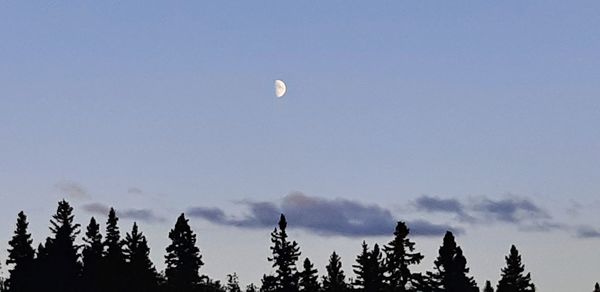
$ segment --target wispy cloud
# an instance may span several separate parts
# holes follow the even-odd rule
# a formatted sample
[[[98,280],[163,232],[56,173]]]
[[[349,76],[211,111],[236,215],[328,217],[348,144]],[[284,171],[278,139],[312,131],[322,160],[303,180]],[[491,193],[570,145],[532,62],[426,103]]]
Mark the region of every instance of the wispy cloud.
[[[431,212],[440,212],[454,214],[461,221],[471,221],[476,220],[468,214],[466,208],[463,203],[458,200],[453,198],[447,199],[436,197],[424,195],[417,198],[414,203],[415,206],[418,211]]]
[[[245,201],[241,202],[249,211],[247,215],[240,217],[228,216],[221,208],[192,207],[188,211],[189,216],[201,218],[216,224],[250,228],[270,228],[276,225],[280,213],[284,213],[288,219],[290,228],[299,228],[323,235],[335,235],[352,237],[388,235],[392,233],[396,220],[389,210],[375,204],[368,204],[346,199],[327,199],[309,196],[299,193],[293,193],[284,197],[281,203]],[[447,229],[460,233],[461,229],[442,224],[436,224],[423,220],[406,223],[411,227],[412,234],[422,236],[435,236],[443,234]]]
[[[116,209],[117,216],[124,219],[128,219],[138,221],[149,223],[157,223],[164,222],[167,220],[165,218],[157,214],[151,209],[128,209],[120,210]],[[82,206],[83,209],[88,212],[94,214],[105,216],[109,213],[110,207],[106,205],[99,203],[90,203]]]
[[[131,188],[128,188],[127,192],[130,194],[141,195],[143,194],[143,190],[139,189],[141,188],[133,187],[129,187]]]
[[[578,226],[576,230],[576,236],[580,238],[600,238],[600,230],[594,228],[589,226]]]
[[[57,182],[54,186],[58,191],[69,196],[70,198],[77,199],[85,199],[89,198],[89,195],[86,189],[80,184],[76,182],[72,181],[68,181],[64,180],[64,181]]]

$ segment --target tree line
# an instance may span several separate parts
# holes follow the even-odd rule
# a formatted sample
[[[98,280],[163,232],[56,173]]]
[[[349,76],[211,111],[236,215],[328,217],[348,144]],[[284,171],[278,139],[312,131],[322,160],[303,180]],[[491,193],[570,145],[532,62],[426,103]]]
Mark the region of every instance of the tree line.
[[[445,234],[432,270],[422,273],[413,272],[412,267],[421,263],[425,256],[416,251],[415,244],[409,237],[410,231],[404,222],[398,222],[390,242],[382,246],[375,244],[370,248],[363,240],[362,249],[351,267],[355,275],[355,279],[347,278],[342,266],[342,260],[335,251],[330,256],[324,275],[320,276],[310,259],[306,258],[299,264],[301,254],[298,242],[290,240],[286,231],[287,222],[283,213],[271,236],[271,255],[267,260],[272,263],[273,270],[271,274],[263,275],[260,286],[250,284],[242,289],[235,273],[228,275],[225,284],[198,273],[204,263],[196,242],[196,236],[182,212],[168,235],[171,242],[166,249],[164,272],[157,271],[149,256],[150,250],[145,236],[134,222],[130,231],[121,236],[116,213],[112,207],[109,212],[104,237],[97,222],[93,216],[85,228],[82,246],[75,243],[82,230],[80,225],[74,222],[73,209],[67,201],[61,200],[50,222],[51,235],[35,249],[28,228],[27,216],[22,212],[18,213],[14,234],[9,242],[8,256],[6,263],[10,275],[0,283],[0,291],[21,292],[55,291],[60,292],[270,292],[452,292],[534,292],[535,288],[529,273],[526,273],[518,249],[513,244],[506,258],[506,265],[501,271],[501,277],[495,288],[487,280],[481,290],[469,272],[466,258],[451,232]],[[594,292],[600,292],[600,286],[596,283]]]

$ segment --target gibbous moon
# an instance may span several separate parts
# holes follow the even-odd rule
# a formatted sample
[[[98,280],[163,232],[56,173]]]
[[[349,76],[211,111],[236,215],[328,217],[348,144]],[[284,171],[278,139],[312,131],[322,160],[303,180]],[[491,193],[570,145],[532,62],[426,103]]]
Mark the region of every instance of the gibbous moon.
[[[285,94],[287,90],[286,84],[281,80],[275,80],[275,94],[278,98],[282,98]]]

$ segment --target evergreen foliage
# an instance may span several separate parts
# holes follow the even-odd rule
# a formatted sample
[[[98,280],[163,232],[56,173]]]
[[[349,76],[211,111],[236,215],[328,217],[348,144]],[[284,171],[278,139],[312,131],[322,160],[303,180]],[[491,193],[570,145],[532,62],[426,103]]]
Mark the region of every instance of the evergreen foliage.
[[[10,289],[10,291],[21,292],[32,291],[31,282],[31,278],[33,275],[33,267],[35,252],[32,246],[31,234],[27,233],[28,225],[27,218],[23,211],[18,213],[16,227],[13,237],[8,243],[10,247],[8,250],[8,258],[5,263],[8,265],[12,265],[12,269],[9,270],[10,277],[5,283]]]
[[[83,264],[82,271],[82,290],[88,292],[98,292],[102,291],[103,279],[102,261],[103,259],[104,246],[102,240],[102,236],[100,233],[100,227],[93,216],[86,229],[85,235],[83,239],[85,243],[82,253],[82,260]]]
[[[534,285],[531,281],[530,273],[524,274],[525,271],[524,266],[521,261],[521,256],[516,247],[512,244],[509,255],[505,257],[507,266],[501,270],[501,278],[498,284],[496,292],[533,292],[536,290]]]
[[[137,291],[141,292],[148,291],[155,291],[158,289],[159,277],[157,272],[149,256],[150,254],[150,250],[146,238],[143,233],[138,231],[137,223],[134,222],[131,233],[127,233],[124,243],[125,245],[124,255],[127,263],[127,274],[128,278],[127,283],[127,291],[132,292]]]
[[[298,244],[294,241],[289,241],[286,231],[287,223],[285,216],[282,213],[278,224],[279,229],[275,228],[271,235],[271,241],[273,245],[271,249],[273,256],[268,258],[275,270],[277,292],[295,292],[299,291],[298,282],[298,275],[296,267],[296,263],[300,254]]]
[[[345,275],[342,269],[342,265],[340,257],[334,251],[330,257],[328,264],[326,267],[327,275],[323,277],[323,292],[343,292],[348,290],[348,285],[345,281]]]
[[[384,249],[386,256],[385,265],[386,275],[385,279],[390,291],[395,292],[404,292],[414,290],[417,285],[418,276],[410,271],[410,266],[419,264],[423,258],[423,255],[415,251],[415,243],[411,241],[408,237],[410,231],[404,222],[398,222],[394,234],[394,239],[385,246]]]
[[[172,243],[166,249],[167,254],[165,258],[166,267],[165,272],[167,288],[173,291],[193,291],[200,283],[200,278],[198,271],[203,264],[199,249],[196,245],[196,236],[189,226],[188,221],[183,213],[178,218],[174,228],[168,233]]]
[[[309,259],[310,258],[306,258],[303,263],[303,270],[299,274],[299,287],[301,292],[317,292],[321,290],[321,287],[318,281],[318,272],[317,270]]]
[[[439,249],[439,254],[437,258],[434,262],[434,272],[428,272],[427,282],[428,290],[436,292],[437,291],[460,292],[480,291],[479,290],[473,278],[468,276],[469,268],[466,267],[466,259],[463,255],[462,250],[457,245],[453,234],[449,230],[444,237],[442,246]]]
[[[492,286],[490,281],[488,281],[490,280],[486,281],[485,286],[482,292],[494,292],[494,290]]]

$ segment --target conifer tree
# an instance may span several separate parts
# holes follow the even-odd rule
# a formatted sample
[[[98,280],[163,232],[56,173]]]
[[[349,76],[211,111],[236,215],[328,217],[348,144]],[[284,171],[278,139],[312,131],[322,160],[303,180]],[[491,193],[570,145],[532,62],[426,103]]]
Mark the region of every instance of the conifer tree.
[[[512,244],[509,255],[505,257],[507,265],[506,267],[502,269],[501,277],[497,287],[497,292],[535,292],[535,285],[531,281],[530,273],[524,274],[524,266],[521,261],[521,258],[516,247]]]
[[[259,289],[257,288],[255,284],[251,283],[247,285],[245,289],[245,292],[258,292]]]
[[[79,261],[78,248],[74,243],[79,231],[80,225],[73,222],[74,218],[73,209],[67,201],[63,200],[58,203],[57,213],[52,216],[50,230],[54,236],[47,239],[45,244],[39,252],[40,263],[42,263],[41,270],[36,270],[36,274],[41,275],[46,281],[37,284],[41,285],[42,290],[37,291],[53,291],[70,292],[77,291],[78,287],[78,280],[81,270],[81,266]]]
[[[434,272],[428,272],[428,277],[427,281],[430,291],[437,291],[460,292],[478,291],[478,288],[472,277],[467,276],[469,270],[466,266],[466,260],[463,255],[461,250],[457,245],[453,234],[448,231],[444,237],[442,246],[439,249],[439,254],[437,258],[434,262]]]
[[[27,230],[28,226],[27,217],[22,210],[17,217],[16,229],[12,238],[9,242],[8,257],[6,261],[6,265],[13,265],[9,272],[10,276],[6,283],[10,290],[16,292],[22,292],[33,291],[31,285],[31,279],[33,270],[33,264],[35,252],[32,246],[31,234],[29,234]]]
[[[320,285],[318,281],[318,271],[314,267],[314,266],[308,258],[306,258],[303,263],[303,270],[299,274],[299,287],[301,292],[317,292],[321,289]]]
[[[126,270],[125,263],[125,259],[123,249],[123,242],[121,239],[118,224],[118,218],[114,209],[110,208],[106,225],[106,235],[104,243],[105,249],[103,260],[103,269],[102,273],[104,277],[104,290],[118,292],[127,290],[126,283],[127,279],[125,275]]]
[[[227,277],[226,291],[229,292],[241,292],[241,289],[239,283],[239,279],[236,273],[232,273],[234,274],[228,274]]]
[[[348,290],[348,286],[345,280],[345,275],[342,269],[342,265],[340,257],[334,251],[330,257],[328,265],[326,267],[327,275],[323,277],[323,292],[344,292]]]
[[[492,286],[490,281],[488,281],[490,280],[486,281],[485,286],[482,292],[494,292],[494,290]]]
[[[166,248],[167,254],[165,258],[166,267],[165,272],[168,287],[173,291],[192,291],[200,283],[200,278],[198,271],[203,264],[199,249],[196,245],[196,236],[191,229],[183,213],[178,218],[174,228],[168,233],[172,243]]]
[[[391,292],[403,292],[413,290],[416,284],[416,278],[415,274],[411,272],[409,267],[412,265],[418,265],[423,258],[423,255],[415,251],[414,243],[408,237],[409,233],[409,229],[404,222],[398,222],[394,234],[394,239],[385,246],[384,249],[386,256],[385,266],[386,274],[386,282]]]
[[[130,292],[134,291],[147,292],[156,291],[159,283],[158,274],[149,256],[150,250],[146,238],[143,233],[138,231],[137,223],[134,222],[131,233],[126,234],[124,255],[127,263],[127,273],[128,277],[127,284],[127,291]]]
[[[275,274],[277,281],[277,292],[298,292],[298,275],[296,267],[296,263],[300,254],[298,244],[294,241],[290,242],[286,232],[287,222],[285,216],[281,214],[279,222],[279,231],[276,227],[271,234],[271,240],[273,244],[271,248],[273,256],[267,259],[273,263],[272,266],[276,269]]]
[[[274,292],[278,291],[278,288],[277,277],[273,275],[263,275],[261,282],[260,292]]]
[[[102,236],[100,233],[100,227],[93,216],[86,229],[85,235],[83,239],[85,243],[82,253],[82,260],[83,264],[82,273],[82,290],[90,292],[102,291],[101,287],[103,284],[103,279],[101,275],[102,260],[104,248],[102,241]]]
[[[593,292],[600,292],[600,284],[598,282],[595,284],[595,288]]]
[[[354,271],[357,277],[355,284],[360,291],[367,292],[379,292],[383,290],[384,286],[384,271],[381,251],[380,250],[378,244],[375,244],[372,251],[369,251],[366,242],[363,241],[361,254],[357,256],[356,263]]]

